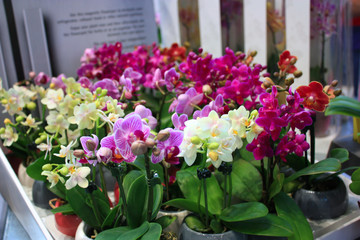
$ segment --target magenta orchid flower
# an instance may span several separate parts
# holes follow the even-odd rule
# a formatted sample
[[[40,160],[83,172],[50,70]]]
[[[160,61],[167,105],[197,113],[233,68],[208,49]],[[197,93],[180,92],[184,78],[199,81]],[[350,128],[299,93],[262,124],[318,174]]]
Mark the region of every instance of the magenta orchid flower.
[[[38,85],[45,85],[50,81],[50,77],[45,74],[44,72],[40,72],[34,79],[35,84]]]
[[[87,77],[80,77],[80,79],[76,82],[80,83],[81,87],[85,88],[92,89],[93,84],[92,83]]]
[[[54,89],[60,89],[60,87],[64,91],[66,90],[66,86],[62,79],[67,77],[63,74],[61,74],[56,77],[52,77],[51,80],[51,84],[52,84]]]
[[[119,152],[122,156],[126,162],[133,162],[137,157],[131,152],[131,146],[135,141],[140,140],[145,141],[148,136],[149,136],[150,132],[150,127],[145,124],[144,123],[141,118],[139,114],[132,114],[127,116],[123,119],[119,119],[114,125],[114,138],[115,144]]]
[[[119,99],[121,95],[120,94],[118,87],[115,84],[113,80],[109,79],[104,79],[102,80],[97,82],[93,85],[92,90],[93,92],[97,90],[96,89],[100,87],[102,89],[106,89],[108,90],[107,95],[113,98],[114,99]]]
[[[179,160],[177,156],[180,152],[179,146],[180,146],[183,140],[183,131],[178,130],[174,130],[170,128],[164,129],[170,133],[170,135],[168,139],[164,141],[158,141],[157,146],[157,147],[160,151],[159,155],[154,155],[154,152],[151,157],[151,161],[155,164],[160,162],[163,160],[171,164],[179,164]]]
[[[151,129],[155,129],[157,122],[156,118],[152,116],[152,114],[151,110],[142,105],[137,105],[134,111],[134,113],[139,115]]]
[[[185,114],[183,114],[179,116],[175,112],[172,116],[172,122],[175,128],[175,130],[182,130],[180,131],[184,130],[185,126],[185,122],[188,120],[188,116]]]
[[[122,156],[117,148],[115,142],[113,134],[103,138],[100,142],[101,147],[99,150],[102,148],[107,148],[111,150],[112,152],[112,157],[111,161],[117,163],[119,163],[123,161],[124,160]]]
[[[196,93],[198,92],[194,89],[196,88],[190,88],[184,93],[186,94],[181,94],[178,98],[178,104],[175,109],[178,114],[179,114],[183,113],[188,115],[189,116],[191,115],[194,109],[194,106],[200,103],[203,97],[203,94],[201,93]]]
[[[93,137],[88,136],[84,136],[80,138],[80,141],[83,149],[86,156],[86,161],[91,164],[96,165],[98,161],[97,159],[93,160],[96,156],[99,140],[97,136],[93,134],[92,135]]]

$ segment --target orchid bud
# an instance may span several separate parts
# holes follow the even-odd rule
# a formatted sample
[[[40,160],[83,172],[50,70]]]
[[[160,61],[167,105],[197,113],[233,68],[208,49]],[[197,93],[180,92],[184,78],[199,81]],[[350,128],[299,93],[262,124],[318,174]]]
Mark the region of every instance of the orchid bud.
[[[56,86],[55,83],[50,83],[49,88],[51,89],[55,89]]]
[[[149,148],[153,148],[155,146],[155,142],[154,139],[150,138],[147,138],[145,142],[147,147]]]
[[[257,55],[257,51],[253,51],[249,54],[251,57],[255,57]]]
[[[4,134],[5,132],[5,128],[3,127],[1,128],[0,129],[0,134]]]
[[[106,96],[108,92],[108,90],[106,89],[102,89],[100,96]]]
[[[167,130],[162,130],[158,133],[157,138],[157,140],[162,142],[167,140],[170,136],[170,132]]]
[[[84,151],[81,149],[77,149],[73,151],[73,155],[77,158],[83,158],[85,155]]]
[[[63,175],[65,176],[69,173],[69,169],[65,166],[63,167],[58,171]]]
[[[213,161],[217,161],[219,156],[219,154],[217,152],[211,151],[208,153],[210,159]]]
[[[140,140],[136,140],[138,141],[133,142],[131,146],[131,150],[133,154],[137,156],[140,155],[145,154],[147,152],[148,148],[149,147],[147,147],[145,142]]]
[[[29,78],[31,79],[35,78],[36,74],[34,71],[30,71],[29,74]]]
[[[290,60],[290,64],[293,65],[297,62],[297,58],[293,58]]]
[[[50,164],[46,164],[42,166],[42,170],[45,171],[51,171],[52,169],[52,165]]]
[[[96,154],[98,159],[102,160],[101,161],[101,162],[108,163],[112,158],[112,150],[109,148],[105,147],[101,147],[97,152]]]
[[[47,139],[47,135],[45,134],[42,135],[41,134],[39,138],[43,140],[43,141]]]
[[[86,141],[86,146],[89,151],[93,151],[95,150],[97,146],[96,146],[97,144],[93,141],[95,140],[89,139]]]
[[[338,96],[342,94],[342,90],[340,89],[335,90],[333,93],[335,96]]]
[[[7,125],[8,124],[12,124],[11,120],[9,118],[5,118],[4,120],[4,124]]]
[[[64,119],[63,115],[62,114],[58,114],[56,118],[56,122],[58,122],[58,123],[63,121]]]
[[[102,90],[102,88],[98,87],[95,92],[97,94],[101,94]]]
[[[278,72],[274,72],[273,74],[275,77],[279,77],[279,73]]]
[[[27,108],[31,111],[36,109],[36,103],[32,102],[30,102],[26,104],[26,108]]]
[[[298,70],[296,70],[293,74],[295,78],[298,78],[302,76],[302,71]]]
[[[294,78],[290,77],[290,78],[285,79],[285,84],[288,86],[292,85],[294,82]]]
[[[1,102],[3,105],[4,105],[8,103],[8,100],[6,99],[2,99]]]
[[[155,156],[159,156],[161,152],[162,151],[158,148],[154,148],[152,152]]]
[[[40,137],[35,139],[35,144],[37,144],[37,145],[43,142],[43,141]]]
[[[250,118],[256,118],[258,116],[258,112],[256,109],[252,111],[250,115]]]
[[[193,136],[193,138],[192,136],[190,140],[191,142],[191,143],[195,145],[199,145],[201,143],[201,139],[197,136]]]
[[[219,143],[215,142],[213,142],[208,145],[208,149],[213,150],[217,150],[219,147],[220,146]]]
[[[208,95],[212,93],[212,91],[211,87],[207,84],[205,85],[204,85],[202,89],[203,93]]]
[[[22,122],[25,118],[22,116],[17,116],[15,120],[17,121],[15,122]]]
[[[331,83],[331,85],[332,87],[336,87],[338,84],[338,80],[333,80]]]

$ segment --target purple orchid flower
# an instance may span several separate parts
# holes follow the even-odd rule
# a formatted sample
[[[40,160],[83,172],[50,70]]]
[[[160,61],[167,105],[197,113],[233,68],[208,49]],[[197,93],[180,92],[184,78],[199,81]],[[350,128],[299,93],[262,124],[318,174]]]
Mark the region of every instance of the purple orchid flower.
[[[98,161],[106,163],[110,162],[112,159],[113,154],[111,149],[106,147],[101,147],[97,152],[96,154]]]
[[[260,160],[264,158],[265,156],[268,157],[272,157],[273,155],[273,150],[270,146],[270,137],[266,132],[262,132],[261,134],[250,143],[246,146],[246,149],[251,152],[253,152],[254,157],[256,160]]]
[[[102,80],[97,82],[93,85],[92,90],[94,92],[95,92],[97,88],[106,89],[108,90],[107,95],[113,98],[114,99],[119,99],[121,95],[120,94],[119,90],[115,84],[113,80],[109,79],[104,79]]]
[[[99,144],[99,140],[97,136],[93,134],[92,135],[93,137],[88,136],[84,136],[80,138],[80,141],[85,154],[87,156],[86,159],[89,163],[94,165],[94,166],[99,162],[98,159],[91,159],[96,157],[98,144]]]
[[[50,77],[45,74],[44,72],[40,72],[34,79],[35,84],[38,85],[45,85],[50,81]]]
[[[157,146],[157,147],[160,151],[159,155],[155,156],[153,152],[151,157],[151,161],[155,164],[159,163],[160,162],[164,159],[165,159],[165,161],[171,164],[179,164],[179,160],[176,156],[180,153],[179,146],[181,145],[183,138],[183,131],[178,130],[174,130],[170,128],[168,128],[164,130],[169,131],[170,135],[168,139],[164,141],[158,141]]]
[[[175,128],[175,130],[182,130],[180,131],[184,130],[185,126],[185,122],[188,120],[188,116],[185,114],[183,114],[179,116],[175,112],[172,116],[172,122]]]
[[[189,116],[191,115],[194,109],[194,106],[200,103],[203,97],[203,96],[202,92],[200,95],[195,89],[196,88],[190,88],[184,93],[186,94],[181,94],[178,98],[178,104],[176,107],[176,113],[180,114],[183,113],[188,115]]]
[[[80,77],[80,79],[76,82],[80,83],[81,87],[85,88],[92,89],[93,84],[92,83],[87,77]]]
[[[56,77],[52,77],[51,80],[51,84],[55,85],[54,86],[54,89],[61,89],[59,88],[63,89],[64,93],[66,90],[66,86],[62,79],[67,77],[63,74],[61,74]]]
[[[137,157],[132,153],[131,148],[132,143],[138,140],[145,141],[148,136],[149,136],[150,132],[150,127],[143,123],[141,117],[137,114],[127,115],[124,119],[119,119],[114,125],[114,138],[115,144],[119,152],[122,156],[126,162],[133,162]]]
[[[123,161],[124,160],[116,146],[113,134],[108,136],[103,138],[100,142],[101,148],[107,148],[111,150],[112,152],[112,157],[111,161],[117,163],[119,163]]]
[[[176,72],[175,68],[171,68],[171,69],[165,72],[164,76],[164,80],[168,91],[170,92],[174,90],[174,88],[177,88],[181,86],[183,82],[179,81],[180,77],[180,74],[177,72]]]
[[[157,119],[152,116],[152,114],[151,110],[142,105],[137,105],[139,106],[136,106],[134,113],[139,115],[151,129],[155,129],[155,128],[157,124]]]

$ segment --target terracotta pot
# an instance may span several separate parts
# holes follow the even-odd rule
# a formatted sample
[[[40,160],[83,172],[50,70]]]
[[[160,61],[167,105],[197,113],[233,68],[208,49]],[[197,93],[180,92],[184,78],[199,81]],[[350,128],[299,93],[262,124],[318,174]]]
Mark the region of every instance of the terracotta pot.
[[[76,232],[79,225],[82,221],[76,214],[65,215],[61,213],[55,213],[55,225],[58,230],[62,233],[68,236],[75,237]],[[62,201],[59,199],[57,199],[54,208],[58,207],[62,205]]]
[[[195,230],[190,229],[184,221],[180,227],[179,238],[177,239],[182,240],[219,240],[217,239],[226,240],[243,240],[247,239],[247,235],[233,231],[228,231],[223,233],[217,234],[209,234],[193,231]]]
[[[157,217],[159,218],[163,216],[176,216],[177,218],[176,220],[163,230],[163,232],[172,232],[179,236],[180,227],[182,223],[186,216],[190,214],[190,212],[186,210],[178,211],[168,211],[160,210],[158,213]]]
[[[19,166],[17,173],[20,183],[24,186],[31,188],[33,185],[35,180],[30,177],[26,172],[26,167],[21,163]]]
[[[326,181],[326,185],[330,186],[330,184],[333,185],[333,188],[327,190],[321,191],[316,191],[312,190],[302,189],[297,190],[294,194],[294,199],[307,218],[315,220],[336,218],[342,215],[346,212],[348,205],[348,196],[346,187],[343,181],[338,177],[330,179],[332,181]]]

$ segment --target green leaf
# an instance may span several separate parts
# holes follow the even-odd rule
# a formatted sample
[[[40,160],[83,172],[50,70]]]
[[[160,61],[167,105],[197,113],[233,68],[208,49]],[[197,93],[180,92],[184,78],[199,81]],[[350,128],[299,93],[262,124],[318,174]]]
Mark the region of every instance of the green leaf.
[[[248,203],[243,203],[235,204],[223,210],[220,216],[220,219],[227,222],[234,222],[248,220],[252,219],[266,216],[268,214],[268,210],[266,206],[263,204],[259,202],[246,202]]]
[[[262,194],[263,184],[261,175],[257,169],[250,163],[244,160],[238,160],[233,162],[233,170],[231,174],[231,178],[233,183],[233,194],[242,200],[247,201],[258,201],[262,198]]]
[[[120,212],[119,209],[121,205],[118,205],[116,206],[112,209],[111,210],[105,219],[102,224],[102,229],[108,229],[113,227],[114,221],[117,215],[118,211]]]
[[[152,219],[155,219],[159,211],[162,204],[163,194],[163,189],[162,185],[158,184],[153,187],[153,202]]]
[[[126,197],[128,193],[128,191],[131,185],[136,179],[145,174],[142,171],[138,170],[133,170],[131,171],[125,175],[123,182],[124,192]]]
[[[327,158],[303,169],[298,171],[292,175],[285,179],[284,183],[287,183],[292,181],[296,179],[301,176],[308,175],[312,175],[329,172],[336,171],[337,171],[341,168],[341,164],[339,160],[332,158]]]
[[[70,204],[66,204],[62,205],[51,210],[51,212],[55,214],[56,213],[61,213],[65,215],[72,214],[74,214],[74,212]]]
[[[149,225],[149,229],[148,230],[141,238],[141,240],[151,240],[160,239],[161,234],[162,230],[162,228],[160,224],[151,222]]]
[[[107,230],[101,232],[97,235],[96,240],[136,240],[146,233],[149,228],[149,224],[146,220],[142,225],[138,227],[133,229],[128,226],[124,227],[120,227]]]
[[[294,201],[294,200],[290,198],[287,194],[281,192],[275,196],[274,201],[276,209],[278,216],[282,218],[290,224],[293,230],[294,235],[288,238],[291,240],[304,240],[313,239],[312,230],[307,220],[300,209]]]
[[[147,206],[148,192],[148,188],[146,180],[144,175],[142,175],[135,180],[130,187],[128,191],[127,200],[126,198],[127,204],[127,222],[130,227],[134,228],[138,227],[146,220]]]
[[[45,161],[44,156],[41,157],[37,159],[26,168],[26,171],[29,176],[35,180],[46,181],[46,176],[41,175],[42,171],[42,166],[48,163],[53,163],[64,164],[64,158],[61,158],[54,155],[51,156],[51,161],[49,161],[49,155]],[[57,148],[53,150],[53,152],[57,152],[56,151]]]
[[[201,205],[205,207],[204,198],[204,192],[202,187],[200,191],[201,181],[197,178],[197,173],[196,166],[181,170],[176,173],[176,177],[180,188],[186,199],[192,200],[193,202],[197,202],[199,194],[201,194]],[[215,214],[220,214],[222,209],[223,201],[223,194],[221,189],[215,177],[211,176],[211,177],[206,179],[207,192],[208,202],[208,208],[210,213]]]
[[[178,198],[179,199],[174,199],[164,203],[163,205],[166,205],[174,207],[181,209],[187,210],[191,212],[201,214],[205,214],[206,211],[203,205],[198,206],[197,202],[188,199],[184,199]]]
[[[65,184],[59,181],[54,187],[50,188],[50,185],[52,184],[48,183],[46,184],[47,188],[52,192],[59,197],[63,199],[66,199],[66,191]]]
[[[325,112],[325,116],[338,114],[339,115],[343,115],[355,117],[360,117],[360,103],[358,100],[345,96],[339,96],[331,100]]]
[[[206,231],[206,227],[204,223],[197,217],[192,215],[190,215],[185,218],[185,222],[189,228],[193,230],[198,232],[202,232]]]
[[[164,229],[174,222],[177,218],[178,217],[174,216],[167,215],[156,219],[155,222],[161,225],[162,229]]]
[[[289,154],[286,158],[287,162],[286,165],[287,165],[293,169],[293,170],[298,171],[308,166],[309,164],[310,163],[305,163],[307,162],[305,161],[310,162],[304,158],[306,157],[300,157],[295,154]]]
[[[278,173],[274,178],[274,180],[271,185],[269,191],[269,200],[270,200],[281,191],[283,186],[285,175],[282,173]]]
[[[221,222],[215,219],[212,219],[210,222],[210,227],[214,232],[215,233],[220,233],[224,231],[224,229],[223,225],[220,223]]]
[[[91,193],[94,199],[94,205],[94,209],[89,204],[91,202],[90,197],[90,193],[87,193],[85,189],[84,189],[77,186],[67,191],[67,200],[73,209],[76,214],[85,222],[89,225],[99,230],[101,228],[102,222],[108,214],[110,210],[108,199],[106,199],[103,193],[98,189]],[[100,214],[99,221],[95,216],[94,210],[95,209],[97,209]]]
[[[335,148],[330,151],[329,157],[332,158],[338,159],[341,163],[343,163],[349,160],[349,154],[348,150],[347,150],[343,148]]]
[[[227,227],[231,229],[242,233],[255,235],[272,236],[276,236],[289,237],[293,235],[292,228],[288,222],[281,218],[273,214],[268,214],[267,216],[250,220],[237,222],[223,222]]]
[[[352,192],[358,195],[360,195],[360,168],[358,169],[357,170],[353,172],[351,177],[352,183],[350,183],[349,187]]]
[[[255,159],[255,158],[252,152],[247,151],[246,149],[246,145],[248,144],[245,138],[243,141],[243,147],[239,149],[240,153],[242,159],[246,159],[244,160],[251,162],[249,161],[254,161]]]

